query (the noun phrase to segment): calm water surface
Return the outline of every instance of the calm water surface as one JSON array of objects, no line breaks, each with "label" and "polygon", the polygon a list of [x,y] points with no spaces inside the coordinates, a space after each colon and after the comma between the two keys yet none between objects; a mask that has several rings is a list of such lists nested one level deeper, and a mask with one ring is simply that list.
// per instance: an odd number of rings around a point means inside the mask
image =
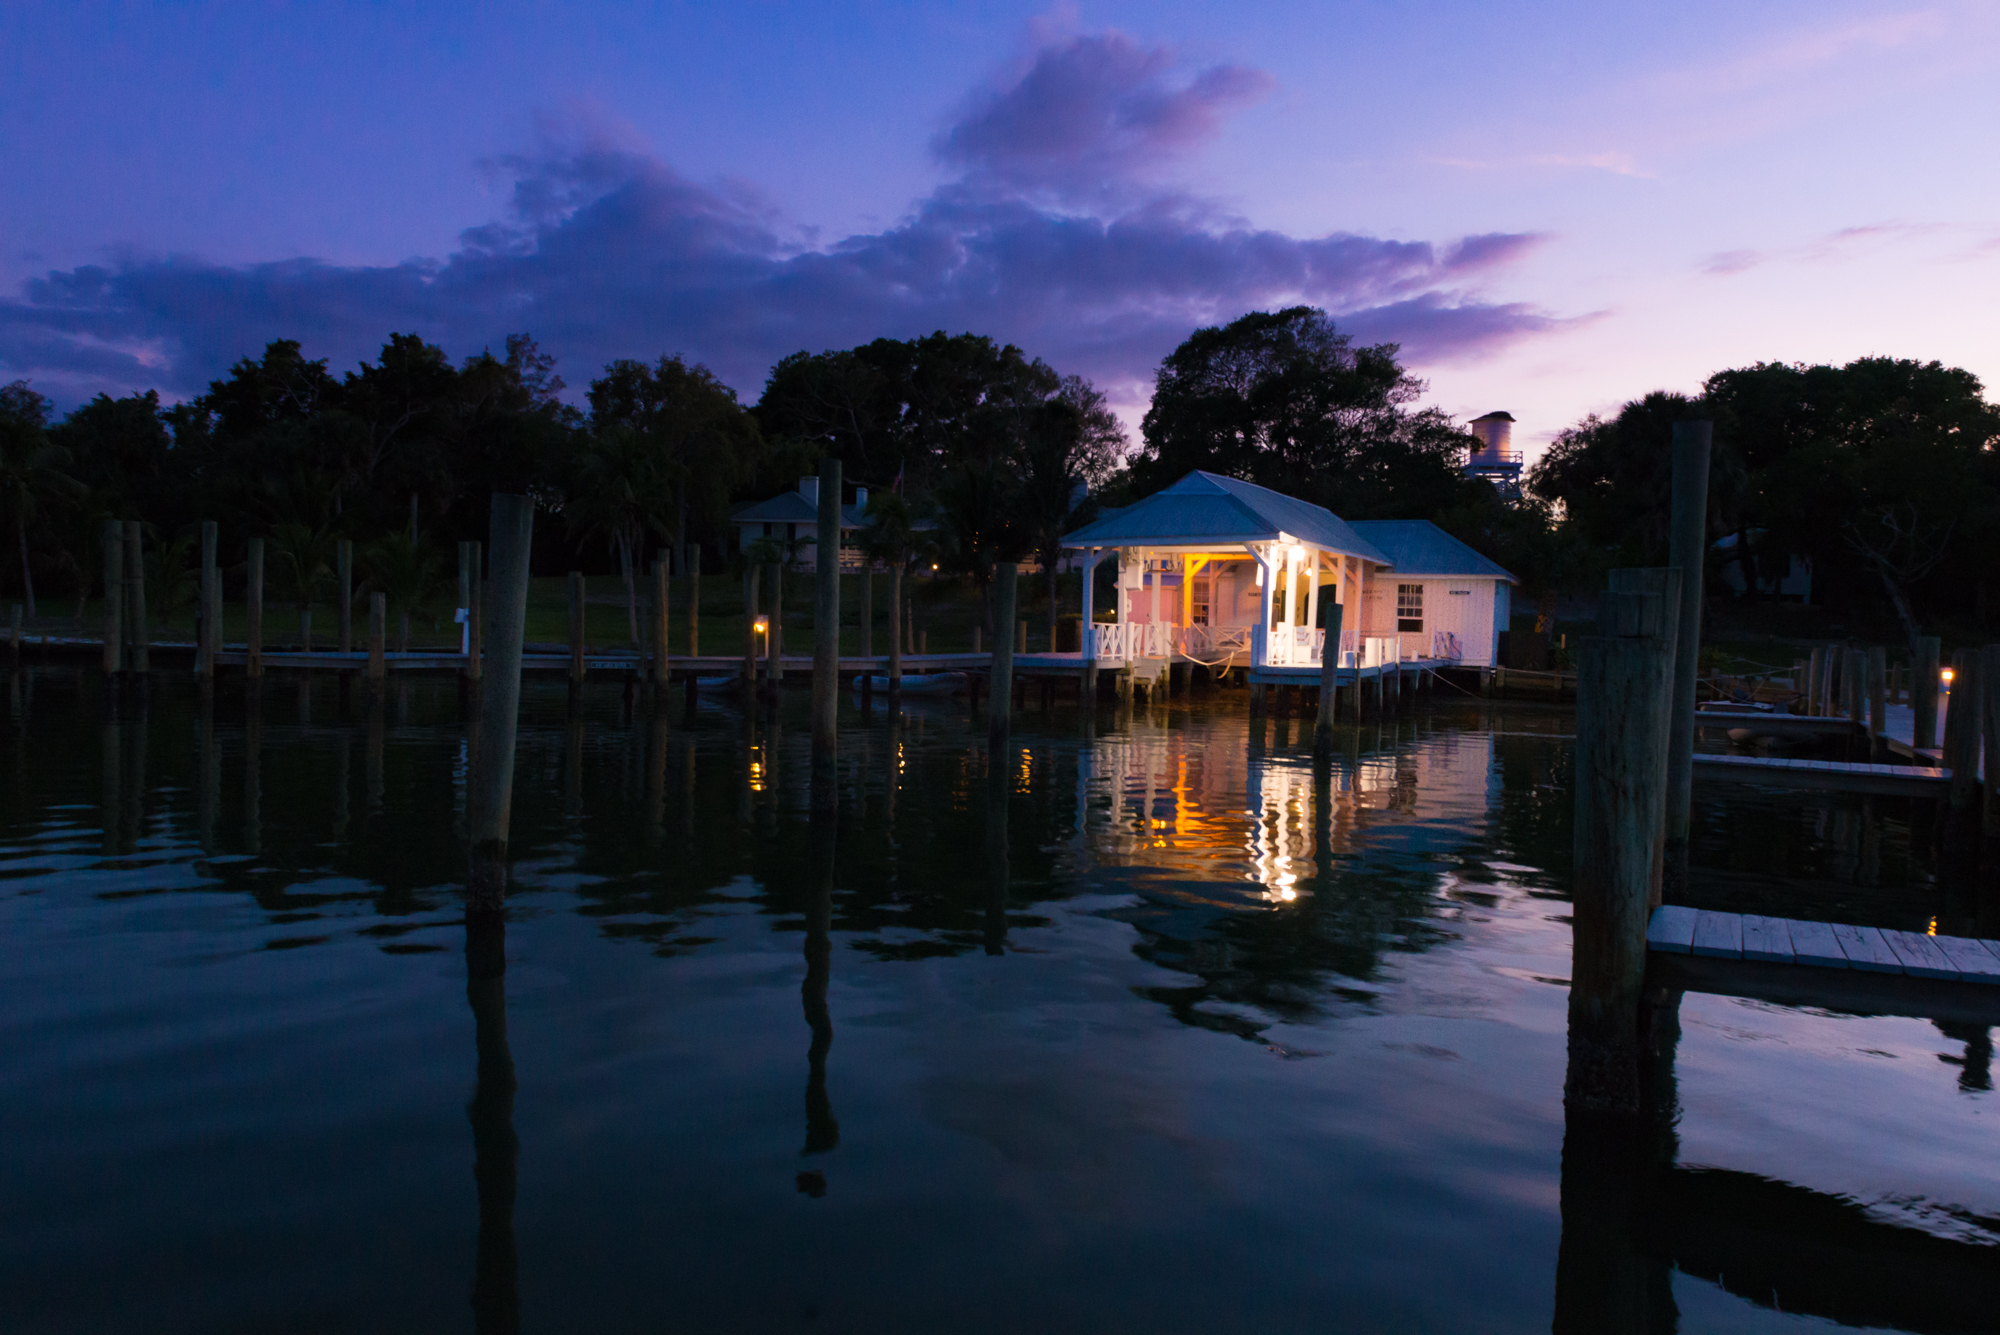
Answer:
[{"label": "calm water surface", "polygon": [[[515,878],[500,974],[461,914],[463,785],[472,741],[452,682],[397,682],[377,709],[320,681],[224,682],[210,705],[172,675],[110,716],[96,675],[42,667],[9,678],[0,783],[0,1324],[13,1331],[700,1330],[1545,1331],[1559,1315],[1557,1275],[1599,1274],[1625,1168],[1562,1152],[1571,721],[1558,711],[1445,702],[1389,727],[1356,729],[1323,775],[1282,720],[1256,743],[1234,692],[1135,716],[1026,713],[1006,773],[990,777],[961,703],[911,703],[899,720],[845,705],[838,828],[808,821],[804,699],[762,718],[718,702],[660,717],[595,684],[572,716],[562,689],[528,688],[514,807]],[[1655,1172],[1680,1189],[1633,1282],[1660,1330],[1790,1331],[1880,1318],[1864,1297],[1780,1282],[1791,1241],[1716,1242],[1717,1212],[1902,1230],[1977,1274],[2000,1236],[2000,1157],[1984,1030],[1688,995],[1674,1065],[1680,1115]],[[1914,927],[1967,911],[1933,880],[1903,805],[1732,794],[1700,803],[1696,896],[1719,905]],[[1617,1328],[1589,1315],[1588,1284],[1561,1298],[1575,1328]]]}]

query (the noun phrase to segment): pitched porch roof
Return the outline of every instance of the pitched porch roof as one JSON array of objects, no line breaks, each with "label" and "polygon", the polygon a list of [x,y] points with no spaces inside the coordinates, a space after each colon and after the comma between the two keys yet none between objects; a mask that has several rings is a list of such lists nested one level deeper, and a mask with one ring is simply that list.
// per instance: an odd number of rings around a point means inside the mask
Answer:
[{"label": "pitched porch roof", "polygon": [[1391,559],[1348,524],[1323,507],[1250,483],[1198,470],[1163,489],[1063,537],[1065,548],[1193,546],[1277,541],[1281,534],[1324,549],[1388,565]]}]

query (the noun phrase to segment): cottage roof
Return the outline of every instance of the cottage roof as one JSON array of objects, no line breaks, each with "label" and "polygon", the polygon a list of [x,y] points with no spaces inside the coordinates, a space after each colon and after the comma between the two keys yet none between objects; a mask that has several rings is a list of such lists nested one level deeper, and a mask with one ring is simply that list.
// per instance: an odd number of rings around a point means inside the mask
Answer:
[{"label": "cottage roof", "polygon": [[[770,522],[800,524],[817,523],[817,505],[802,493],[794,489],[765,500],[751,503],[731,514],[731,523]],[[842,528],[859,528],[863,524],[861,508],[850,505],[842,505]]]},{"label": "cottage roof", "polygon": [[1388,565],[1390,559],[1352,526],[1322,507],[1252,483],[1197,470],[1164,489],[1064,536],[1064,547],[1183,546],[1217,543],[1231,544],[1277,540],[1281,533],[1328,550]]},{"label": "cottage roof", "polygon": [[1388,555],[1396,575],[1500,579],[1518,584],[1516,577],[1428,520],[1378,520],[1356,521],[1350,526]]}]

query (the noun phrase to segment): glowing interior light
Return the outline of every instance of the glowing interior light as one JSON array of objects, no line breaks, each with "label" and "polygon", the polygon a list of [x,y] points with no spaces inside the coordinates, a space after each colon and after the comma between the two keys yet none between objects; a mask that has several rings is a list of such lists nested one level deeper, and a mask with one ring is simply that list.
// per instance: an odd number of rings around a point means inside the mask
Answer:
[{"label": "glowing interior light", "polygon": [[768,632],[768,618],[761,616],[755,619],[754,628],[756,634],[764,634]]},{"label": "glowing interior light", "polygon": [[1946,688],[1949,688],[1955,676],[1954,670],[1950,668],[1944,668],[1941,673],[1941,679]]}]

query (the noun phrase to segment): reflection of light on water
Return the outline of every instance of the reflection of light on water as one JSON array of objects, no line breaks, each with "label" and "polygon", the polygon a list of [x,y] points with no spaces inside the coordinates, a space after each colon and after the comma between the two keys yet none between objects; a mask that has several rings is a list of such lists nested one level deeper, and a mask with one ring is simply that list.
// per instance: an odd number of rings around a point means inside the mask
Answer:
[{"label": "reflection of light on water", "polygon": [[761,760],[753,757],[749,763],[749,773],[750,787],[752,791],[761,793],[765,788],[765,775],[764,766]]}]

